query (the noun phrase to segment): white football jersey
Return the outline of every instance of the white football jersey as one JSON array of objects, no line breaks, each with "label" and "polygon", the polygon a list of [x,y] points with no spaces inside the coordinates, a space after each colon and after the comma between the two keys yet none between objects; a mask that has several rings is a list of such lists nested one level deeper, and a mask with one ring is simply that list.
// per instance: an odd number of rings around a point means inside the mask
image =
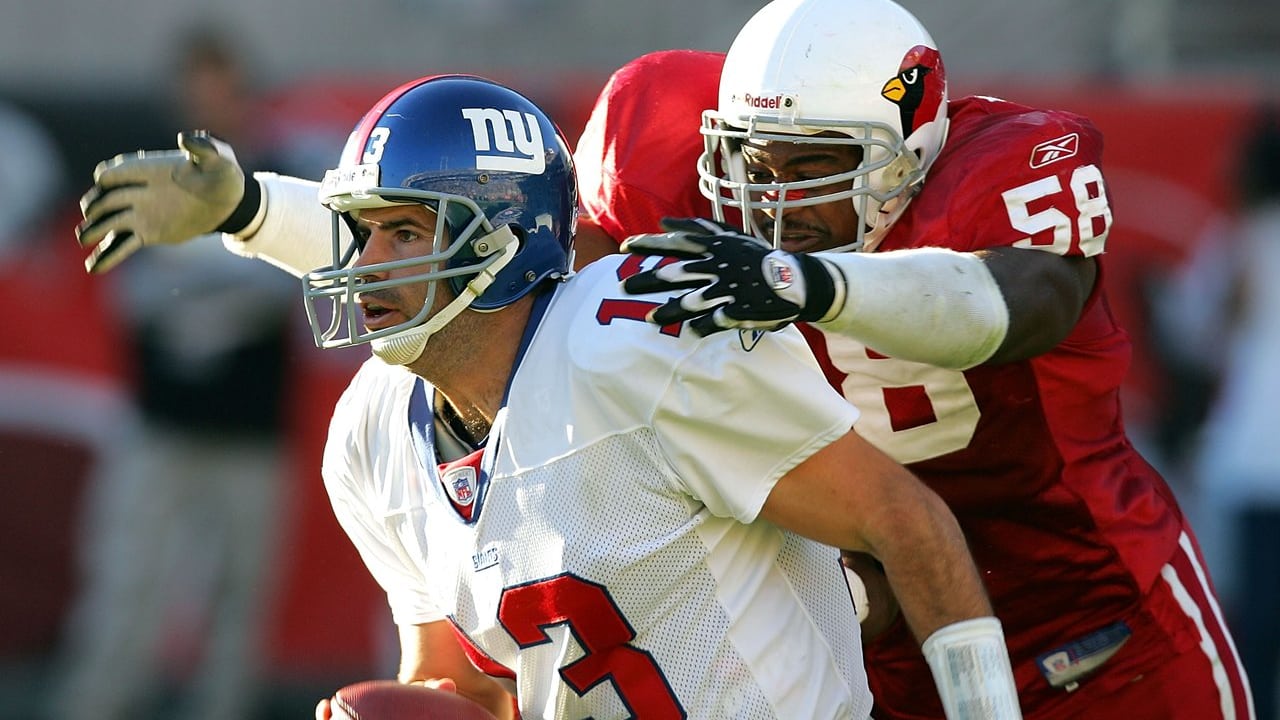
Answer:
[{"label": "white football jersey", "polygon": [[787,471],[850,429],[858,413],[830,388],[797,330],[758,335],[727,332],[700,339],[686,328],[658,328],[642,320],[653,298],[625,296],[618,287],[624,256],[600,260],[558,288],[521,358],[486,448],[472,464],[437,465],[431,407],[435,391],[404,369],[372,359],[361,368],[335,410],[323,471],[336,514],[389,599],[396,623],[421,623],[448,617],[473,641],[485,670],[513,672],[523,718],[866,718],[872,704],[862,665],[858,623],[837,552],[755,518],[775,482]]}]

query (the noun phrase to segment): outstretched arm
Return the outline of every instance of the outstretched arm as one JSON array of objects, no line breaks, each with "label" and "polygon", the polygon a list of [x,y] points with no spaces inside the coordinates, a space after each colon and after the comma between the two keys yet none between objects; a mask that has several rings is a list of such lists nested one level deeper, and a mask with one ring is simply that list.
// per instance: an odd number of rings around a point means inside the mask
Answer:
[{"label": "outstretched arm", "polygon": [[623,289],[634,294],[683,289],[687,291],[652,312],[650,319],[660,325],[686,321],[703,335],[728,329],[775,329],[795,321],[807,321],[826,332],[854,337],[882,353],[903,359],[956,369],[1024,359],[1049,350],[1070,332],[1091,292],[1097,271],[1091,258],[1065,257],[1030,249],[999,247],[973,252],[928,248],[872,253],[818,253],[806,256],[773,249],[755,238],[707,220],[664,220],[667,233],[635,236],[624,242],[622,250],[638,254],[668,256],[678,261],[627,278]]}]

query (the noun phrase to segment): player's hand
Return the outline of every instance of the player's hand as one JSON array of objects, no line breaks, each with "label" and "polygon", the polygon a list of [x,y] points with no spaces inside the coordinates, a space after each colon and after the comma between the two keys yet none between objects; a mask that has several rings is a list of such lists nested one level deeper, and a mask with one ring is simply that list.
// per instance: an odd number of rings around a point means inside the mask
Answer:
[{"label": "player's hand", "polygon": [[815,257],[773,249],[759,239],[706,219],[664,219],[661,224],[666,233],[631,236],[622,243],[621,250],[639,255],[666,256],[677,260],[626,278],[622,289],[631,294],[689,290],[648,313],[648,321],[661,325],[687,322],[700,336],[731,329],[775,330],[795,321],[817,321],[828,315],[836,301],[837,282],[844,283],[837,271]]},{"label": "player's hand", "polygon": [[131,155],[120,155],[99,164],[94,172],[94,184],[83,196],[80,203],[84,219],[75,229],[81,247],[93,248],[84,265],[90,273],[107,272],[144,245],[176,244],[214,231],[235,212],[245,194],[245,176],[230,146],[202,131],[178,133],[178,150],[140,151]]}]

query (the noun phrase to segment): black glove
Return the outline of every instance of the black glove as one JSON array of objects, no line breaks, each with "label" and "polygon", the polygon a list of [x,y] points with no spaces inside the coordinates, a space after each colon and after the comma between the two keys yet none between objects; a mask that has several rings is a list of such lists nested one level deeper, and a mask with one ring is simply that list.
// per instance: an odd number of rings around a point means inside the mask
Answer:
[{"label": "black glove", "polygon": [[816,321],[828,315],[836,298],[835,270],[815,257],[773,249],[754,236],[744,234],[728,226],[705,219],[664,219],[661,224],[666,233],[633,235],[622,243],[621,250],[635,254],[672,257],[678,260],[630,277],[623,281],[623,290],[631,295],[689,289],[649,313],[647,320],[660,325],[686,322],[701,336],[728,329],[775,330],[795,321]]}]

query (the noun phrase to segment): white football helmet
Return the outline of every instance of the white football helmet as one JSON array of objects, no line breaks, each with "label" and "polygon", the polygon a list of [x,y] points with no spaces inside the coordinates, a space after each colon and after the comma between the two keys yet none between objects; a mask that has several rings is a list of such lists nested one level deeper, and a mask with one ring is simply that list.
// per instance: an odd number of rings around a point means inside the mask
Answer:
[{"label": "white football helmet", "polygon": [[[941,57],[931,36],[915,17],[891,0],[774,0],[756,13],[740,31],[729,50],[720,80],[718,109],[703,113],[704,152],[698,161],[701,192],[714,203],[716,219],[724,220],[726,206],[743,209],[743,229],[764,236],[752,219],[752,211],[771,209],[775,217],[773,245],[780,245],[784,209],[850,199],[862,220],[858,235],[837,250],[874,249],[920,187],[926,173],[943,146],[948,126],[946,77]],[[848,172],[804,181],[748,183],[740,150],[743,142],[780,140],[803,143],[850,143],[863,147],[860,165]],[[813,196],[810,190],[835,183],[847,189]],[[834,138],[817,134],[833,132],[847,137]]]}]

